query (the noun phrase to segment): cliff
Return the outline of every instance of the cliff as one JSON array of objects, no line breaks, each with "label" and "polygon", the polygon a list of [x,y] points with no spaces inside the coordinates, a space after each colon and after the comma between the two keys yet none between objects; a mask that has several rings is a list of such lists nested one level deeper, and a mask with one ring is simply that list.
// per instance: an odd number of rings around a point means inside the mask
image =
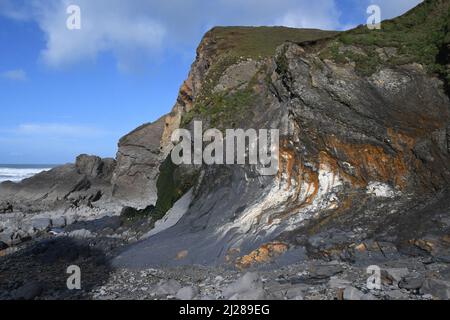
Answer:
[{"label": "cliff", "polygon": [[[205,128],[278,128],[282,132],[280,156],[292,159],[291,166],[282,165],[281,178],[261,176],[256,166],[217,165],[170,168],[177,177],[184,170],[195,171],[197,179],[189,184],[194,190],[193,200],[177,224],[127,249],[114,260],[117,266],[145,267],[153,265],[222,264],[243,268],[271,263],[275,264],[295,262],[305,255],[329,259],[369,259],[420,251],[445,260],[448,250],[449,217],[450,209],[448,184],[450,180],[448,70],[448,37],[449,1],[426,1],[406,15],[384,23],[381,30],[371,31],[364,27],[341,33],[279,28],[213,28],[203,39],[188,79],[182,87],[176,106],[167,118],[161,145],[166,156],[171,148],[169,138],[174,129],[181,127],[192,129],[193,120],[202,120]],[[170,198],[174,202],[181,197],[182,186],[172,185],[165,188],[163,194],[175,194]]]},{"label": "cliff", "polygon": [[155,203],[157,199],[157,193],[156,182],[159,171],[159,165],[163,159],[163,156],[160,145],[164,129],[165,117],[163,117],[150,124],[146,124],[134,130],[119,140],[118,147],[118,152],[116,157],[117,165],[111,181],[113,188],[112,195],[114,199],[119,200],[122,204],[135,207],[144,208]]},{"label": "cliff", "polygon": [[[309,258],[334,259],[367,264],[405,255],[425,255],[448,262],[450,223],[450,181],[449,22],[449,1],[428,0],[398,19],[383,22],[382,30],[369,30],[364,26],[342,33],[316,30],[275,27],[217,27],[206,33],[198,48],[197,56],[186,81],[182,84],[175,106],[170,113],[153,123],[141,126],[121,139],[116,160],[81,156],[75,165],[60,167],[17,184],[0,184],[0,199],[10,201],[15,206],[44,210],[66,205],[106,207],[118,215],[122,206],[147,207],[151,220],[164,219],[140,241],[125,248],[113,261],[113,266],[137,268],[194,264],[219,265],[243,269],[262,266],[276,267]],[[204,128],[280,129],[280,171],[278,175],[262,176],[258,165],[175,165],[170,161],[171,135],[177,127],[193,130],[194,120],[202,120]]]}]

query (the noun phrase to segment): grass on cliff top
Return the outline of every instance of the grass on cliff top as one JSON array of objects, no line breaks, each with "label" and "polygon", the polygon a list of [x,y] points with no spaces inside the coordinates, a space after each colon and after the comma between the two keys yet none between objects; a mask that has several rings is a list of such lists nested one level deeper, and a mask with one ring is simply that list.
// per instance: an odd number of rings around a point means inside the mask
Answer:
[{"label": "grass on cliff top", "polygon": [[229,125],[241,119],[247,109],[254,103],[256,96],[253,90],[254,80],[249,83],[247,87],[237,91],[229,92],[214,92],[215,87],[227,68],[246,59],[259,60],[274,56],[278,47],[287,41],[296,42],[314,41],[335,36],[339,32],[333,31],[325,31],[314,29],[299,29],[283,27],[215,27],[209,31],[205,37],[209,39],[209,44],[215,57],[203,82],[202,89],[198,94],[193,108],[189,113],[183,116],[181,126],[185,127],[196,117],[209,118],[211,125],[220,127],[224,125]]},{"label": "grass on cliff top", "polygon": [[287,41],[298,42],[312,41],[334,36],[339,32],[333,31],[326,31],[315,29],[301,29],[282,27],[215,27],[208,33],[216,43],[217,47],[217,54],[226,54],[232,56],[247,58],[252,58],[256,59],[270,57],[274,55],[277,47]]},{"label": "grass on cliff top", "polygon": [[[398,54],[387,61],[388,65],[398,65],[416,62],[425,65],[429,72],[438,74],[448,79],[448,71],[445,65],[448,61],[448,46],[450,42],[449,28],[450,6],[450,0],[425,0],[424,2],[400,17],[382,22],[380,30],[370,30],[365,26],[361,26],[355,29],[339,34],[337,38],[338,42],[330,45],[328,53],[333,59],[339,62],[348,59],[356,62],[357,68],[363,75],[371,75],[382,62],[375,52],[375,48],[386,47],[397,48]],[[337,48],[340,44],[357,46],[364,49],[364,54],[360,54],[349,51],[342,53]]]}]

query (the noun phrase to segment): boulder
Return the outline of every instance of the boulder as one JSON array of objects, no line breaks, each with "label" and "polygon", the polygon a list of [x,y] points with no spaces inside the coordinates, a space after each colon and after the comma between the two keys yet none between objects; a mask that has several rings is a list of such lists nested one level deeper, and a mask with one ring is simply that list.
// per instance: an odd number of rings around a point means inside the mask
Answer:
[{"label": "boulder", "polygon": [[97,156],[93,156],[84,154],[77,156],[75,165],[77,170],[79,174],[85,175],[92,178],[97,178],[99,177],[107,180],[111,179],[112,174],[115,168],[115,160],[107,158],[108,159],[103,159]]},{"label": "boulder", "polygon": [[9,247],[5,242],[1,241],[0,242],[0,251],[7,249]]},{"label": "boulder", "polygon": [[1,232],[0,233],[0,241],[7,244],[9,247],[11,244],[11,242],[14,234],[14,230],[10,229],[6,229]]},{"label": "boulder", "polygon": [[93,207],[92,203],[101,199],[106,196],[111,197],[111,179],[115,166],[115,159],[103,159],[93,156],[82,155],[77,158],[76,164],[68,164],[56,167],[48,171],[42,172],[32,177],[17,183],[0,183],[0,199],[8,199],[14,207],[14,211],[29,212],[41,212],[72,208],[75,209],[84,206],[88,206]]},{"label": "boulder", "polygon": [[150,124],[145,124],[121,138],[118,145],[117,164],[112,178],[113,192],[113,196],[127,206],[139,208],[143,208],[156,203],[157,195],[156,181],[159,173],[159,166],[163,160],[160,148],[160,142],[165,124],[165,119],[164,117]]},{"label": "boulder", "polygon": [[420,275],[416,275],[418,276],[408,276],[403,278],[398,284],[399,288],[410,290],[417,290],[421,288],[423,284],[424,280]]},{"label": "boulder", "polygon": [[443,300],[447,300],[450,299],[450,282],[448,281],[436,279],[431,279],[429,278],[424,281],[420,291],[423,294],[429,294],[433,296],[435,298]]},{"label": "boulder", "polygon": [[7,203],[0,203],[0,214],[11,213],[15,212],[14,211],[13,205],[9,202],[5,202]]},{"label": "boulder", "polygon": [[155,291],[156,295],[161,295],[159,296],[166,295],[173,295],[177,294],[180,290],[181,286],[179,282],[173,279],[168,279],[170,280],[161,280],[156,287]]},{"label": "boulder", "polygon": [[390,277],[397,283],[401,281],[403,277],[407,276],[410,273],[408,269],[406,268],[387,268],[389,269],[385,269],[385,270]]},{"label": "boulder", "polygon": [[287,289],[285,297],[289,300],[303,300],[305,293],[307,290],[307,286],[301,285],[296,285],[298,286],[293,286]]},{"label": "boulder", "polygon": [[62,228],[66,226],[66,218],[63,216],[59,216],[61,217],[56,217],[51,219],[52,223],[52,226],[55,228]]},{"label": "boulder", "polygon": [[376,297],[369,293],[364,294],[364,293],[356,288],[352,287],[348,287],[344,289],[344,291],[343,296],[344,300],[376,300]]},{"label": "boulder", "polygon": [[25,231],[21,230],[17,230],[12,236],[11,240],[9,244],[10,246],[14,246],[18,245],[23,242],[31,240],[31,236]]},{"label": "boulder", "polygon": [[344,289],[349,286],[351,285],[351,281],[345,280],[346,279],[341,279],[337,277],[331,277],[328,283],[329,287],[335,289]]},{"label": "boulder", "polygon": [[343,272],[343,268],[338,264],[320,264],[322,265],[317,265],[312,267],[309,271],[310,271],[310,277],[316,279],[323,279],[330,278],[330,277]]},{"label": "boulder", "polygon": [[85,229],[81,229],[79,230],[75,230],[69,233],[68,234],[69,237],[77,238],[79,239],[83,239],[90,238],[94,236],[91,231]]},{"label": "boulder", "polygon": [[32,300],[39,296],[42,292],[43,288],[42,284],[36,281],[32,281],[30,282],[24,284],[24,285],[13,291],[11,293],[12,298],[16,300]]},{"label": "boulder", "polygon": [[263,285],[259,277],[259,274],[254,272],[248,272],[240,278],[231,284],[223,290],[222,294],[226,299],[233,300],[260,300],[265,298],[265,294],[263,289]]},{"label": "boulder", "polygon": [[188,287],[184,287],[179,290],[176,295],[176,298],[180,300],[191,300],[196,297],[199,293],[198,287],[192,286],[186,286]]},{"label": "boulder", "polygon": [[33,221],[31,222],[32,226],[35,230],[41,231],[45,231],[51,227],[52,225],[52,220],[49,218],[36,218],[31,220]]},{"label": "boulder", "polygon": [[397,290],[391,290],[386,292],[386,294],[390,299],[395,300],[408,300],[409,297],[408,294],[400,290],[396,289]]}]

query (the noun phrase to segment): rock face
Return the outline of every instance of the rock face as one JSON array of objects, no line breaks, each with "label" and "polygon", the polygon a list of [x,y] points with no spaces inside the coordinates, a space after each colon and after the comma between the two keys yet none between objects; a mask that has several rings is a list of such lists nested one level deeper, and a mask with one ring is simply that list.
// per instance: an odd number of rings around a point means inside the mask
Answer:
[{"label": "rock face", "polygon": [[107,181],[111,178],[113,171],[115,170],[116,164],[115,160],[110,158],[104,159],[99,158],[101,157],[85,155],[79,155],[76,160],[76,168],[79,173],[94,178],[101,178]]},{"label": "rock face", "polygon": [[[363,27],[343,33],[304,29],[274,28],[214,28],[206,34],[197,51],[197,56],[187,80],[183,84],[172,112],[154,123],[143,125],[121,139],[116,161],[82,155],[75,164],[59,167],[17,184],[5,183],[0,185],[0,200],[11,204],[15,210],[24,211],[31,208],[43,210],[63,204],[86,205],[108,200],[136,208],[148,208],[155,220],[169,213],[146,238],[123,249],[112,262],[115,267],[146,268],[157,266],[204,265],[223,265],[244,270],[256,267],[278,267],[308,258],[344,261],[361,267],[411,255],[446,263],[450,260],[450,151],[449,53],[448,16],[450,5],[447,1],[427,0],[405,16],[385,23],[386,27],[374,34]],[[262,176],[260,165],[174,165],[168,156],[173,146],[169,138],[177,127],[192,130],[196,120],[203,121],[203,129],[280,129],[279,172],[273,176]],[[308,281],[320,281],[340,274],[342,270],[334,265],[314,268]],[[355,299],[373,298],[359,289],[345,286],[340,298]],[[405,278],[390,275],[391,281],[415,290],[423,283]],[[447,289],[443,283],[427,283],[422,288],[443,296]],[[7,244],[22,237],[21,233],[9,232],[0,240]],[[261,287],[252,275],[243,280],[243,287]],[[236,286],[230,293],[230,298],[249,297]],[[293,298],[303,298],[301,287],[288,295]],[[170,294],[175,296],[182,287],[171,283]],[[391,292],[393,298],[402,298],[403,292]]]},{"label": "rock face", "polygon": [[[395,21],[397,25],[380,38],[393,38],[389,45],[382,42],[367,47],[369,31],[359,29],[339,35],[313,33],[308,37],[278,45],[271,55],[256,54],[238,41],[253,41],[261,31],[268,45],[275,29],[216,28],[207,34],[201,44],[189,78],[182,88],[179,100],[171,115],[167,117],[162,144],[165,155],[170,148],[167,137],[179,126],[191,129],[194,120],[202,120],[204,127],[255,129],[279,128],[281,136],[279,155],[281,160],[279,176],[261,176],[258,166],[204,165],[199,168],[192,202],[187,211],[176,225],[123,251],[114,261],[115,266],[146,267],[155,265],[224,264],[241,268],[296,261],[305,249],[308,256],[329,259],[348,259],[363,264],[376,259],[380,261],[408,252],[422,252],[443,260],[450,244],[448,240],[450,207],[448,185],[450,181],[450,155],[448,151],[448,128],[450,121],[450,106],[445,77],[432,71],[440,66],[428,64],[415,50],[422,50],[417,43],[391,33],[399,28],[405,32],[425,24],[444,33],[436,22],[446,23],[445,18],[432,16],[449,10],[448,3],[439,1],[426,1],[410,14]],[[252,76],[236,77],[236,69],[247,70]],[[407,54],[396,48],[390,48],[392,44],[409,48]],[[424,9],[431,16],[422,21]],[[253,32],[253,39],[246,38],[246,32]],[[241,50],[237,50],[233,43],[240,43]],[[251,42],[251,48],[257,48],[257,43]],[[291,159],[289,165],[281,159]],[[428,43],[434,47],[442,44]]]},{"label": "rock face", "polygon": [[143,125],[122,138],[119,142],[117,157],[117,164],[112,178],[113,192],[113,197],[121,201],[124,205],[142,208],[155,204],[157,197],[156,181],[159,171],[159,166],[162,161],[161,144],[161,140],[165,125],[165,121],[166,117],[163,117],[153,123]]},{"label": "rock face", "polygon": [[159,166],[163,159],[160,147],[161,139],[164,128],[165,116],[153,123],[143,125],[122,138],[119,142],[119,147],[116,159],[107,158],[103,159],[97,156],[81,155],[77,157],[75,164],[67,164],[42,173],[18,183],[7,182],[0,184],[0,212],[5,213],[13,211],[33,212],[54,210],[60,208],[76,207],[83,206],[92,207],[92,203],[100,201],[113,203],[117,206],[131,206],[137,208],[144,208],[155,203],[157,195],[156,182],[159,171]]},{"label": "rock face", "polygon": [[28,212],[32,212],[54,210],[61,207],[67,208],[70,205],[77,207],[83,205],[90,206],[94,203],[111,197],[111,187],[110,183],[113,171],[116,163],[114,159],[102,159],[95,156],[81,155],[77,159],[75,164],[70,164],[58,167],[46,172],[44,172],[18,183],[7,182],[0,184],[0,199],[9,202],[15,211]]},{"label": "rock face", "polygon": [[[87,272],[91,286],[84,294],[100,299],[128,298],[151,299],[337,299],[342,300],[405,299],[449,299],[450,285],[450,100],[450,65],[448,25],[450,1],[426,0],[406,16],[387,22],[379,34],[360,28],[339,34],[315,30],[279,28],[214,28],[204,36],[187,81],[182,85],[176,105],[170,114],[151,124],[143,125],[121,139],[116,160],[80,155],[75,164],[59,167],[16,184],[0,184],[0,257],[5,256],[1,268],[6,275],[0,297],[29,299],[54,296],[63,286],[59,284],[50,291],[38,281],[52,279],[61,272],[42,273],[48,263],[61,271],[58,261],[65,264],[93,263],[94,272]],[[261,165],[174,165],[170,158],[172,132],[179,127],[193,131],[194,120],[202,120],[204,128],[280,129],[279,172],[272,176],[261,175]],[[103,208],[110,203],[118,203],[123,215],[85,221],[73,216],[21,213],[71,207]],[[17,255],[10,255],[16,245],[50,229],[59,236],[49,241],[39,241]],[[31,278],[37,283],[22,287]],[[98,269],[106,260],[108,270]],[[115,270],[109,274],[110,260]],[[380,282],[374,281],[379,270]]]}]

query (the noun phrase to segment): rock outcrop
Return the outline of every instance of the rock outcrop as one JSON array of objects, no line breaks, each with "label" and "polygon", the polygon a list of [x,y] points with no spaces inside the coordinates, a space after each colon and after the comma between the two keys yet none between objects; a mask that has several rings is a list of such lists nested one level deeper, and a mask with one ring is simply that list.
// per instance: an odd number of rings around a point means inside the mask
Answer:
[{"label": "rock outcrop", "polygon": [[[283,44],[270,42],[279,29],[218,28],[211,30],[202,41],[189,78],[181,90],[179,101],[167,119],[162,146],[170,150],[167,140],[175,127],[192,128],[193,120],[202,120],[205,128],[279,128],[281,134],[279,178],[260,175],[257,166],[216,165],[199,167],[193,198],[188,210],[176,225],[124,250],[114,261],[116,266],[145,267],[156,265],[221,264],[243,268],[275,262],[279,264],[297,261],[304,256],[361,261],[369,258],[383,260],[403,253],[424,250],[438,259],[443,259],[449,247],[446,236],[450,231],[447,218],[450,214],[449,192],[450,172],[450,155],[448,151],[448,127],[450,123],[450,108],[445,61],[440,64],[440,49],[448,38],[446,31],[449,8],[448,2],[429,0],[402,17],[386,23],[382,30],[374,33],[363,27],[337,35],[304,30],[294,39]],[[266,48],[275,45],[271,54],[264,53],[257,40],[262,33]],[[236,69],[251,73],[250,77],[236,76]],[[404,32],[416,35],[405,39]],[[423,33],[433,31],[433,37]]]},{"label": "rock outcrop", "polygon": [[[223,265],[242,270],[262,266],[279,266],[307,259],[338,260],[357,265],[366,265],[409,256],[425,257],[446,263],[450,249],[450,155],[449,46],[448,21],[450,6],[449,1],[427,0],[406,15],[385,23],[381,30],[371,31],[364,27],[341,33],[307,29],[234,27],[213,29],[206,34],[197,51],[197,56],[187,80],[183,84],[172,112],[153,123],[141,126],[120,140],[116,160],[85,156],[78,157],[76,164],[59,167],[16,184],[4,183],[0,185],[0,198],[20,211],[45,210],[68,204],[89,206],[108,201],[140,209],[147,208],[152,219],[156,220],[169,213],[144,239],[123,249],[113,261],[115,267],[146,268],[155,266],[204,265]],[[203,129],[280,129],[279,172],[273,176],[262,176],[259,165],[174,165],[169,157],[172,148],[171,135],[176,128],[192,129],[195,120],[203,121]],[[336,275],[343,270],[328,266],[314,271],[314,277],[320,279]],[[343,298],[372,298],[351,287],[345,287],[341,293]],[[37,227],[48,228],[49,220],[39,220]],[[22,236],[15,234],[0,241],[5,243]]]},{"label": "rock outcrop", "polygon": [[0,199],[8,202],[13,207],[15,211],[24,212],[30,212],[49,211],[64,208],[84,206],[91,207],[98,201],[105,201],[111,198],[111,185],[110,183],[116,163],[115,159],[102,159],[96,156],[80,155],[76,160],[76,164],[67,164],[36,175],[19,183],[5,182],[0,185]]},{"label": "rock outcrop", "polygon": [[118,144],[117,163],[111,182],[113,187],[113,197],[125,205],[140,208],[144,208],[150,205],[155,205],[157,198],[157,192],[156,183],[159,170],[159,166],[163,159],[163,153],[161,149],[161,141],[167,117],[163,117],[153,123],[144,125],[136,129],[121,139]]}]

